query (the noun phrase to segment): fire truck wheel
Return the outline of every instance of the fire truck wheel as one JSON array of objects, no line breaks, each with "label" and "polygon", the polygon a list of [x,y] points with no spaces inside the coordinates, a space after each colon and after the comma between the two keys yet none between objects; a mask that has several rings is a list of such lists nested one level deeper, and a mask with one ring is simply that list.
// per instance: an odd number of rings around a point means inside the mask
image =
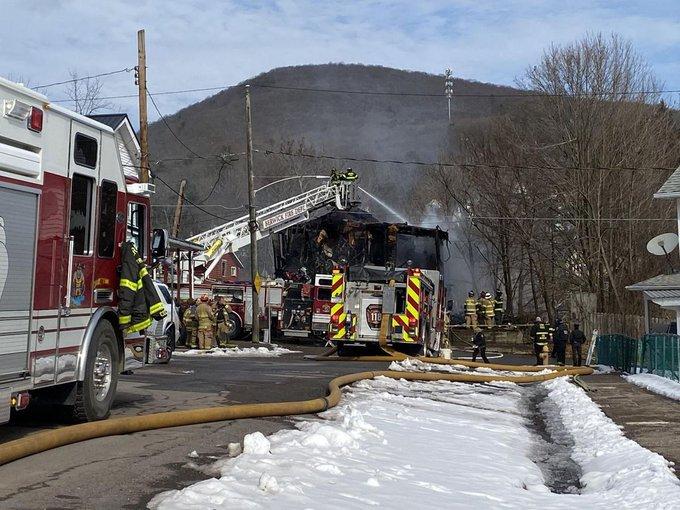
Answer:
[{"label": "fire truck wheel", "polygon": [[75,403],[72,409],[74,419],[78,421],[93,421],[107,418],[115,395],[119,374],[119,354],[116,335],[112,326],[108,321],[101,321],[95,329],[87,357],[85,379],[77,383]]},{"label": "fire truck wheel", "polygon": [[228,315],[227,327],[225,332],[225,336],[227,341],[240,338],[243,332],[243,328],[241,319],[239,315],[233,312],[229,312]]}]

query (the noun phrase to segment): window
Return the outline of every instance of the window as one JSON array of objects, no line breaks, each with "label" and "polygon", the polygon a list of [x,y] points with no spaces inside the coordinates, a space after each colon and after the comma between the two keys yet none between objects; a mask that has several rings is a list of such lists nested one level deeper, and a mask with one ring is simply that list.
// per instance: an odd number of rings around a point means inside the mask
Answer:
[{"label": "window", "polygon": [[221,275],[223,276],[227,276],[227,269],[228,265],[226,261],[221,261]]},{"label": "window", "polygon": [[73,237],[73,251],[74,255],[84,255],[90,252],[91,219],[92,213],[92,201],[93,179],[78,174],[74,174],[72,180],[69,235]]},{"label": "window", "polygon": [[76,164],[90,168],[96,168],[98,150],[98,145],[96,139],[76,132],[74,143],[74,160]]},{"label": "window", "polygon": [[98,256],[108,258],[113,256],[115,248],[116,207],[117,203],[117,185],[109,181],[105,181],[101,183],[100,192],[99,215],[98,250]]},{"label": "window", "polygon": [[146,208],[143,204],[131,202],[128,205],[127,229],[126,236],[126,240],[134,243],[142,257],[146,256],[145,232]]},{"label": "window", "polygon": [[170,294],[169,289],[164,285],[158,285],[158,288],[163,296],[164,299],[167,304],[171,304],[172,302],[172,298]]},{"label": "window", "polygon": [[237,268],[235,266],[231,266],[231,277],[236,277],[237,275]]},{"label": "window", "polygon": [[323,301],[330,301],[331,299],[331,290],[332,289],[319,287],[317,291],[317,299]]}]

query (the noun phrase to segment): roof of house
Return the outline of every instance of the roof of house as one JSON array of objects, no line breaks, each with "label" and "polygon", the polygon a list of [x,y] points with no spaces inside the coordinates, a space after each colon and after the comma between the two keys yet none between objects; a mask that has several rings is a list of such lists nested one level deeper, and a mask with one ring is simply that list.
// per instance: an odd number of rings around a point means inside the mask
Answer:
[{"label": "roof of house", "polygon": [[87,116],[92,119],[102,123],[110,127],[114,130],[122,123],[127,119],[127,115],[123,113],[118,113],[114,114],[109,114],[91,115]]},{"label": "roof of house", "polygon": [[654,198],[669,199],[676,198],[680,198],[680,165],[671,175],[654,195]]},{"label": "roof of house", "polygon": [[680,290],[680,273],[675,273],[671,274],[667,274],[659,275],[637,283],[627,286],[626,289],[633,291],[661,291]]}]

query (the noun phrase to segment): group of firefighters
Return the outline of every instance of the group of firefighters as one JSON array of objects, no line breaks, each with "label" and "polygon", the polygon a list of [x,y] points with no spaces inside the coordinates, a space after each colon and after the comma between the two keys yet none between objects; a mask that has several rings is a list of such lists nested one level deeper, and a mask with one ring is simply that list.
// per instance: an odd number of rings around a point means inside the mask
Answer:
[{"label": "group of firefighters", "polygon": [[[537,364],[543,364],[542,354],[547,347],[551,357],[556,359],[558,365],[565,365],[566,349],[567,343],[571,343],[573,366],[581,366],[582,362],[582,346],[586,343],[586,338],[578,323],[574,323],[571,332],[567,324],[560,319],[556,319],[554,326],[547,325],[540,316],[536,318],[530,330],[530,335],[534,348],[534,352],[536,356]],[[552,350],[548,348],[552,342]]]},{"label": "group of firefighters", "polygon": [[468,296],[464,303],[465,321],[466,326],[474,328],[479,325],[490,326],[499,325],[503,324],[504,306],[503,294],[500,290],[496,292],[495,299],[489,292],[481,291],[477,299],[473,290],[469,291]]},{"label": "group of firefighters", "polygon": [[200,298],[198,303],[193,299],[189,299],[184,302],[185,309],[181,315],[182,320],[185,326],[187,335],[187,344],[189,348],[207,350],[227,343],[227,331],[229,327],[229,314],[231,310],[230,306],[225,302],[223,296],[213,300],[204,294]]}]

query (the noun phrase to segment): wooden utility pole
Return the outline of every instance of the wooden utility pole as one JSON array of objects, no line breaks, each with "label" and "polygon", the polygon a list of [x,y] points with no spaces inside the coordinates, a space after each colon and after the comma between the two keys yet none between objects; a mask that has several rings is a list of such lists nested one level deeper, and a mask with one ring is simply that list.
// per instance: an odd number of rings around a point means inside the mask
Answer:
[{"label": "wooden utility pole", "polygon": [[145,183],[149,183],[148,134],[147,107],[146,52],[145,49],[145,32],[143,29],[138,31],[138,54],[137,79],[139,98],[139,117],[140,127],[139,132],[141,153],[140,170],[140,182]]},{"label": "wooden utility pole", "polygon": [[259,343],[259,303],[258,296],[259,292],[260,280],[258,269],[257,244],[257,230],[258,228],[256,215],[254,183],[252,139],[252,127],[250,93],[250,85],[245,85],[245,110],[246,132],[246,159],[248,179],[248,199],[250,242],[250,256],[252,291],[252,335],[251,339],[253,343]]},{"label": "wooden utility pole", "polygon": [[184,194],[187,181],[186,179],[182,179],[180,183],[179,190],[176,207],[174,215],[171,233],[171,237],[178,237],[179,233],[180,226],[183,206],[184,202]]}]

